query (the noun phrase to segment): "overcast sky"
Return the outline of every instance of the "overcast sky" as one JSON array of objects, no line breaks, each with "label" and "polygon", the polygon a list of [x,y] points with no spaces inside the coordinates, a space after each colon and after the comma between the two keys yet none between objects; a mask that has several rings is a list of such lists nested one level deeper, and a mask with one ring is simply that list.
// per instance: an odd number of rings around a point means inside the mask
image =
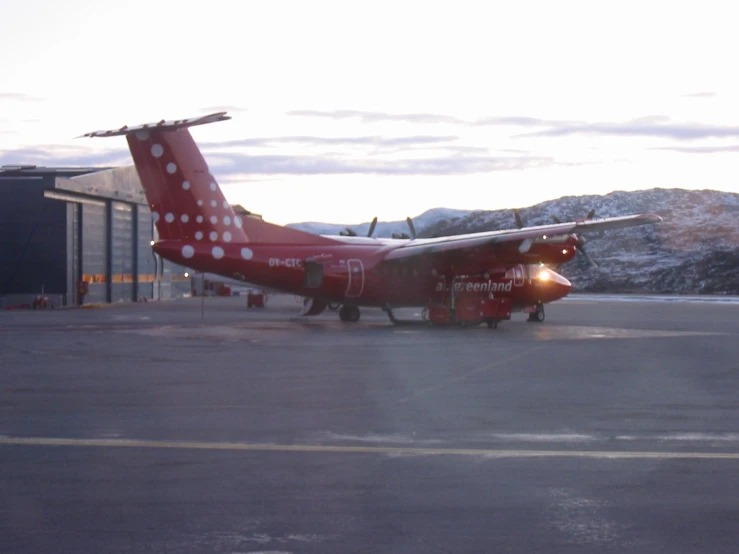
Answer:
[{"label": "overcast sky", "polygon": [[0,25],[0,164],[97,165],[132,164],[124,138],[74,139],[85,132],[227,110],[234,120],[191,130],[228,199],[279,223],[311,220],[358,223],[378,215],[382,220],[401,219],[434,207],[489,209],[523,207],[561,196],[661,187],[704,188],[739,192],[739,79],[736,64],[739,40],[731,2],[461,2],[334,2],[115,0],[26,0],[4,4]]}]

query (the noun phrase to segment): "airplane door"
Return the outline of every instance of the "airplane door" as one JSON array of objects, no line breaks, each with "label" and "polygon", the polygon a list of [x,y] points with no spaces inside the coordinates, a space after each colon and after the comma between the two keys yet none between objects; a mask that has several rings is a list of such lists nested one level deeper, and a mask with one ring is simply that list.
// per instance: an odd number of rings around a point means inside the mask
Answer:
[{"label": "airplane door", "polygon": [[322,286],[323,282],[323,265],[317,262],[309,260],[306,260],[304,264],[305,272],[303,286],[307,288],[318,288]]},{"label": "airplane door", "polygon": [[348,277],[348,282],[346,294],[346,297],[358,297],[362,295],[364,284],[364,269],[362,261],[358,259],[351,259],[347,261]]},{"label": "airplane door", "polygon": [[525,277],[525,272],[523,266],[519,264],[513,268],[513,278],[514,276],[513,282],[514,286],[519,287],[524,285]]}]

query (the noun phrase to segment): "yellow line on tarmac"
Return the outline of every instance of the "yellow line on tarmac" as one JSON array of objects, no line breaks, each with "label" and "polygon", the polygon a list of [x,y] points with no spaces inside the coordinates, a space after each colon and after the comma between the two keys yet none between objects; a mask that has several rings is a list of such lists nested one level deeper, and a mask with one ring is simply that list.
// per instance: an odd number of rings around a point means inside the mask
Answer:
[{"label": "yellow line on tarmac", "polygon": [[739,452],[688,452],[553,450],[439,448],[372,446],[317,445],[290,445],[251,443],[182,441],[154,440],[98,439],[43,438],[24,438],[0,437],[0,446],[42,446],[169,449],[224,451],[327,453],[368,454],[424,455],[480,456],[494,458],[595,458],[620,459],[697,459],[720,460],[739,460]]}]

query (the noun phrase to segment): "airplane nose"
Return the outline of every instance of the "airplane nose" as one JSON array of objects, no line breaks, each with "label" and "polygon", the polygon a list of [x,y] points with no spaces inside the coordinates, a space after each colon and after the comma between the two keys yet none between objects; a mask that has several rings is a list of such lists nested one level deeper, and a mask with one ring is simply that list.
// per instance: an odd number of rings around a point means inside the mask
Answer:
[{"label": "airplane nose", "polygon": [[568,279],[547,267],[541,266],[533,277],[533,279],[539,287],[539,289],[546,302],[555,301],[568,295],[572,287],[571,283]]},{"label": "airplane nose", "polygon": [[553,294],[556,294],[557,299],[567,296],[570,292],[572,288],[571,282],[563,276],[553,271],[555,279],[554,288]]}]

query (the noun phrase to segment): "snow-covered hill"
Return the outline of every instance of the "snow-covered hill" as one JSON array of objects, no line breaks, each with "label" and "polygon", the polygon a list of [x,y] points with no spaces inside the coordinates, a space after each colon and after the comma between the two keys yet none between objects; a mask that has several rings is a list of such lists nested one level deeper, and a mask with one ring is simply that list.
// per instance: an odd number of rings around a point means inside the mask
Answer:
[{"label": "snow-covered hill", "polygon": [[[691,191],[680,189],[652,189],[632,192],[615,192],[602,196],[565,197],[522,209],[520,213],[525,225],[550,224],[555,216],[563,221],[585,216],[593,208],[596,212],[595,218],[641,213],[656,213],[665,219],[662,224],[605,232],[595,238],[589,235],[586,248],[598,264],[598,268],[591,268],[581,256],[560,268],[561,273],[569,278],[577,291],[642,292],[722,294],[739,294],[739,194],[707,190]],[[422,231],[421,236],[448,235],[515,227],[514,215],[510,210],[476,211],[454,221],[440,221]]]}]

